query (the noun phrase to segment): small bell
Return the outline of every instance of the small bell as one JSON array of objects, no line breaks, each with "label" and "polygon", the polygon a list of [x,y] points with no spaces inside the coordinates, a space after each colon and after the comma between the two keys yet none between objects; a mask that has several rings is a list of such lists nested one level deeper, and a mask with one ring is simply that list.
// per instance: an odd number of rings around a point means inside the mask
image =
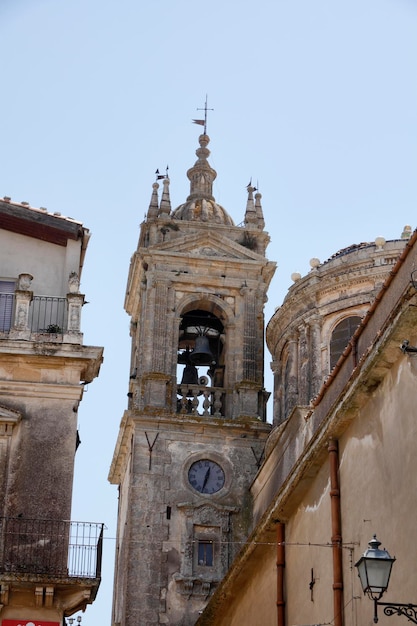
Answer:
[{"label": "small bell", "polygon": [[197,369],[194,365],[190,364],[186,364],[184,369],[182,378],[181,383],[181,385],[198,385],[198,373]]}]

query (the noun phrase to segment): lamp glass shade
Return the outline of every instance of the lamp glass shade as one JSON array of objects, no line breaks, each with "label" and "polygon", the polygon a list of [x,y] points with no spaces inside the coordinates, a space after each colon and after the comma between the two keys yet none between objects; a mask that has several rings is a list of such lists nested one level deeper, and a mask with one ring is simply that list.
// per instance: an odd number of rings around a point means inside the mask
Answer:
[{"label": "lamp glass shade", "polygon": [[368,593],[373,598],[380,598],[387,588],[389,583],[392,566],[395,559],[391,557],[387,551],[379,549],[380,542],[375,537],[369,544],[369,548],[355,565],[358,569],[359,576],[364,593]]}]

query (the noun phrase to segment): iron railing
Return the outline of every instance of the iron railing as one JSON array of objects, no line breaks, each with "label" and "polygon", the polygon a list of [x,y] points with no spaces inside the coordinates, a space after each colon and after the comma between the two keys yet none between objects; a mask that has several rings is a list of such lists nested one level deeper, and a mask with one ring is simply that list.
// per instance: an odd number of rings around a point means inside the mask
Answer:
[{"label": "iron railing", "polygon": [[9,574],[45,575],[62,578],[74,577],[99,579],[101,575],[103,532],[103,524],[57,520],[13,518],[0,518],[0,573]]},{"label": "iron railing", "polygon": [[34,296],[29,308],[29,325],[32,332],[42,332],[62,334],[67,326],[67,298],[48,296]]},{"label": "iron railing", "polygon": [[[29,305],[29,316],[28,325],[32,333],[47,333],[62,334],[67,328],[68,319],[67,304],[67,299],[62,297],[50,296],[34,296]],[[0,332],[9,332],[15,322],[14,318],[15,314],[15,293],[0,293]]]}]

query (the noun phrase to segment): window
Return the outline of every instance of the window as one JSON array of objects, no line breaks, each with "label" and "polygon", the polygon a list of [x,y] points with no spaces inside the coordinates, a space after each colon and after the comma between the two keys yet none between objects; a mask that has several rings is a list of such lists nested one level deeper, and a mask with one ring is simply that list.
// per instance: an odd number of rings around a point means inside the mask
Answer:
[{"label": "window", "polygon": [[357,316],[352,316],[342,320],[334,329],[331,337],[330,346],[330,371],[334,368],[337,362],[361,321],[361,318]]},{"label": "window", "polygon": [[198,555],[198,566],[205,566],[209,567],[213,566],[213,542],[205,540],[199,540],[197,545]]},{"label": "window", "polygon": [[0,280],[0,332],[9,332],[11,325],[14,299],[15,283],[14,281],[5,281]]}]

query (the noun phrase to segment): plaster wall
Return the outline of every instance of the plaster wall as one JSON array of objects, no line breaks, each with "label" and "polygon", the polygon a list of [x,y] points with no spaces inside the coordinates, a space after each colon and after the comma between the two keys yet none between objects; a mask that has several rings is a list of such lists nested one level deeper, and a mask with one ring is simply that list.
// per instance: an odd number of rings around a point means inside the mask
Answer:
[{"label": "plaster wall", "polygon": [[70,513],[77,424],[77,414],[72,410],[77,401],[76,396],[64,398],[41,398],[33,385],[34,397],[25,397],[18,400],[0,395],[0,402],[20,412],[22,416],[21,422],[14,427],[12,449],[7,480],[7,494],[4,515],[11,517],[23,516],[27,518],[50,519],[70,519]]},{"label": "plaster wall", "polygon": [[[412,355],[399,358],[368,402],[360,410],[358,416],[341,439],[341,453],[340,474],[342,498],[343,539],[354,547],[354,561],[358,560],[367,547],[367,543],[375,533],[382,544],[398,561],[394,565],[386,600],[399,602],[415,602],[414,552],[412,547],[417,542],[415,520],[417,513],[417,475],[415,469],[415,442],[417,435],[417,414],[415,402],[415,393],[417,382],[417,361]],[[353,584],[354,594],[350,593],[346,585],[346,601],[358,602],[363,619],[371,614],[371,603],[363,595],[355,572]],[[349,564],[345,558],[344,568],[346,581],[349,582]],[[381,614],[379,623],[383,626],[391,621]],[[353,626],[362,622],[351,620]]]},{"label": "plaster wall", "polygon": [[[29,273],[34,277],[30,289],[37,295],[59,296],[64,297],[68,291],[68,278],[71,271],[80,274],[80,259],[81,241],[68,240],[66,247],[0,229],[0,246],[2,262],[0,279],[16,279],[20,273]],[[44,259],[48,259],[47,264]]]},{"label": "plaster wall", "polygon": [[[238,597],[230,596],[221,613],[211,623],[217,626],[277,626],[276,589],[276,547],[268,547],[256,561],[245,568],[245,578],[239,589]],[[210,616],[207,621],[203,623],[210,623]]]},{"label": "plaster wall", "polygon": [[[417,514],[417,476],[415,470],[415,439],[417,435],[417,423],[414,397],[417,381],[417,360],[411,356],[401,356],[400,351],[398,359],[381,384],[355,411],[354,418],[339,439],[343,570],[344,588],[344,626],[367,626],[372,624],[373,608],[371,602],[362,594],[355,565],[375,532],[397,562],[394,566],[387,598],[397,602],[409,602],[414,600],[414,558],[410,550],[410,542],[415,543],[415,518]],[[285,577],[287,624],[331,623],[333,618],[333,561],[331,543],[332,534],[329,473],[328,459],[323,453],[321,466],[304,491],[296,509],[291,505],[285,511],[288,516],[286,527],[286,560]],[[252,622],[244,621],[246,597],[239,597],[237,613],[242,623],[248,625]],[[258,579],[268,576],[267,570],[257,559]],[[380,611],[379,624],[388,626],[391,622]],[[263,612],[265,604],[262,599],[257,606]],[[342,413],[339,417],[343,420],[347,415]],[[272,558],[273,547],[268,558]],[[253,564],[247,568],[250,573]]]},{"label": "plaster wall", "polygon": [[[399,351],[399,358],[381,384],[355,412],[354,418],[339,439],[343,570],[344,588],[345,626],[364,626],[372,623],[373,608],[371,603],[362,593],[354,564],[365,550],[374,532],[401,565],[394,565],[388,597],[398,602],[410,602],[414,597],[413,563],[410,559],[410,538],[415,537],[415,518],[417,514],[417,477],[415,471],[414,441],[417,434],[417,424],[414,400],[417,381],[417,361],[408,356],[401,356]],[[295,510],[288,509],[289,518],[286,524],[286,607],[288,624],[330,623],[333,618],[333,567],[331,542],[332,532],[330,502],[329,467],[327,459],[322,455],[323,462]],[[378,622],[383,626],[391,622],[381,614]],[[309,585],[314,582],[312,591]]]},{"label": "plaster wall", "polygon": [[333,618],[332,575],[332,563],[333,559],[331,544],[332,530],[331,525],[329,463],[325,462],[318,472],[313,482],[286,525],[285,538],[285,547],[286,563],[285,572],[286,606],[288,624],[319,624],[332,623]]}]

